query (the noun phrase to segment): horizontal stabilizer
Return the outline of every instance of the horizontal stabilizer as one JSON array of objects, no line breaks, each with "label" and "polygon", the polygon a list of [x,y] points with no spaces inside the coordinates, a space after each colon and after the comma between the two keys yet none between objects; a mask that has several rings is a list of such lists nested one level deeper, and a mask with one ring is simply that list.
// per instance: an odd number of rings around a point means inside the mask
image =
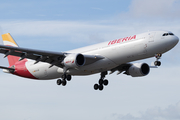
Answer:
[{"label": "horizontal stabilizer", "polygon": [[0,69],[5,69],[3,71],[8,73],[12,73],[16,70],[13,68],[11,68],[0,66]]}]

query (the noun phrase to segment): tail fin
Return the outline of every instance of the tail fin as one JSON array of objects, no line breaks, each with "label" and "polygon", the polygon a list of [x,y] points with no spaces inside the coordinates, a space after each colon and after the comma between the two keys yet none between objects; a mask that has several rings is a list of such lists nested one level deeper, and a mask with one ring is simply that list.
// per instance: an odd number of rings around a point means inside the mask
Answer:
[{"label": "tail fin", "polygon": [[[15,42],[10,34],[11,33],[5,33],[7,34],[3,34],[2,37],[4,45],[9,46],[18,47],[17,43]],[[15,65],[15,63],[19,61],[20,57],[12,56],[10,55],[6,58],[8,58],[8,60],[10,67],[14,65]]]}]

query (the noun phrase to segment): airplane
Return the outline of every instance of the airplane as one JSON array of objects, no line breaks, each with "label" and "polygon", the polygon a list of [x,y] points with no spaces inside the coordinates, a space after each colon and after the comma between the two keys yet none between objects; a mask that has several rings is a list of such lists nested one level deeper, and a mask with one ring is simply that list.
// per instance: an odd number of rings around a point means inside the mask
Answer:
[{"label": "airplane", "polygon": [[[44,80],[57,79],[57,85],[66,86],[67,82],[71,80],[72,76],[82,76],[95,74],[100,73],[100,78],[98,82],[94,85],[94,89],[102,91],[110,82],[105,78],[108,73],[111,74],[117,71],[117,74],[123,73],[123,74],[132,76],[133,77],[142,77],[148,75],[150,71],[150,68],[156,68],[162,64],[159,60],[163,54],[173,48],[179,42],[179,38],[171,32],[167,31],[152,31],[139,34],[121,38],[81,48],[64,52],[56,52],[40,50],[31,49],[20,47],[17,44],[9,33],[3,34],[2,37],[4,45],[0,45],[0,53],[5,54],[4,58],[8,58],[9,63],[9,67],[0,66],[1,69],[3,69],[3,72],[8,73],[22,77],[39,80]],[[130,63],[135,61],[145,59],[151,57],[155,57],[156,59],[152,66],[150,66],[146,63]]]}]

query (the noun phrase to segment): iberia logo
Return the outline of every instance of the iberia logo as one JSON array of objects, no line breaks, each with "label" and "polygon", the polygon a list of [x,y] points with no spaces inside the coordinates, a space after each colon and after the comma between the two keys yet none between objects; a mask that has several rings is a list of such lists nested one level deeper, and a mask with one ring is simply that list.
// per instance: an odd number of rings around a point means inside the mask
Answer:
[{"label": "iberia logo", "polygon": [[74,63],[74,60],[71,62]]}]

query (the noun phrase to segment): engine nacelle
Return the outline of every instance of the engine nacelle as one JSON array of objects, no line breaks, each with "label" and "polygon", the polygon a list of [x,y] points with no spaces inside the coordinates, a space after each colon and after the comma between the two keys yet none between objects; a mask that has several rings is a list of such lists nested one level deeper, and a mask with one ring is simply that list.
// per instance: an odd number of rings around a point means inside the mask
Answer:
[{"label": "engine nacelle", "polygon": [[67,55],[64,59],[63,64],[64,64],[66,68],[77,68],[84,65],[85,63],[85,57],[81,54],[71,54]]},{"label": "engine nacelle", "polygon": [[136,63],[132,64],[132,65],[128,70],[128,74],[132,76],[133,77],[139,77],[148,75],[150,71],[150,68],[148,64],[144,63]]}]

